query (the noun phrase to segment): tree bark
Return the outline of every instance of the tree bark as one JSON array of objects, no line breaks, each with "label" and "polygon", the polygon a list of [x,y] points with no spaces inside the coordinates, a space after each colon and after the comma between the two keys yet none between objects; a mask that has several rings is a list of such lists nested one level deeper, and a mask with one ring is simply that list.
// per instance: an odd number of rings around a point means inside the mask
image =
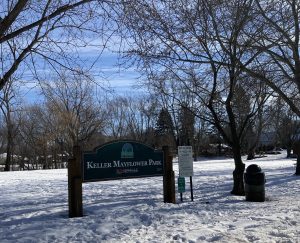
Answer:
[{"label": "tree bark", "polygon": [[11,148],[9,147],[11,147],[8,143],[6,153],[6,158],[4,171],[10,171],[11,165]]},{"label": "tree bark", "polygon": [[296,170],[295,175],[300,175],[300,142],[295,142],[293,146],[293,153],[297,154]]},{"label": "tree bark", "polygon": [[298,175],[296,176],[300,175],[300,154],[298,154],[297,157],[296,170],[295,175]]},{"label": "tree bark", "polygon": [[13,130],[10,117],[10,113],[8,111],[7,118],[7,142],[6,155],[6,159],[4,171],[10,171],[11,169],[11,165],[12,149],[13,143],[12,128]]},{"label": "tree bark", "polygon": [[234,155],[235,168],[233,172],[233,188],[230,194],[242,196],[245,195],[244,186],[244,176],[245,164],[242,162],[240,149],[238,148],[233,148],[233,157]]},{"label": "tree bark", "polygon": [[251,148],[250,148],[248,152],[247,159],[248,160],[253,160],[255,157],[255,147]]},{"label": "tree bark", "polygon": [[289,145],[287,148],[287,158],[290,158],[291,156],[291,147]]}]

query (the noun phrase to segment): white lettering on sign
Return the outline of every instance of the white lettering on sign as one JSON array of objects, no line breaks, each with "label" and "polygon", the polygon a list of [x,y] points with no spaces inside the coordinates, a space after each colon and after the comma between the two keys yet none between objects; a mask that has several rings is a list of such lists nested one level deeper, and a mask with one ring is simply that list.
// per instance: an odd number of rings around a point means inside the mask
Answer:
[{"label": "white lettering on sign", "polygon": [[155,161],[151,159],[149,159],[149,165],[153,165],[160,166],[162,165],[162,161]]},{"label": "white lettering on sign", "polygon": [[144,166],[148,166],[148,162],[146,161],[131,161],[127,162],[117,161],[113,161],[113,167],[129,167]]},{"label": "white lettering on sign", "polygon": [[193,176],[193,157],[192,146],[178,146],[178,156],[179,172],[179,176],[182,177],[186,177]]},{"label": "white lettering on sign", "polygon": [[118,168],[135,167],[154,166],[160,166],[162,165],[162,161],[160,160],[154,160],[150,159],[147,161],[119,161],[119,160],[111,162],[101,162],[87,161],[86,163],[86,167],[88,170],[91,169],[97,169],[114,168]]},{"label": "white lettering on sign", "polygon": [[111,168],[112,166],[112,164],[110,163],[103,163],[99,162],[87,161],[87,169],[91,169],[106,168]]}]

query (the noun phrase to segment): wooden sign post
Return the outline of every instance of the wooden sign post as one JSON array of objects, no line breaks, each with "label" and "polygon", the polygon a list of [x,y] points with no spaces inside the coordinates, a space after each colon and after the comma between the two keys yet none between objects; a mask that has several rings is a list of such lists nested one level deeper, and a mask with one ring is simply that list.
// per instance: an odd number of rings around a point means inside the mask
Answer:
[{"label": "wooden sign post", "polygon": [[121,140],[108,143],[94,149],[94,151],[82,152],[79,146],[75,146],[73,149],[73,158],[69,159],[68,164],[68,183],[69,217],[83,217],[82,188],[82,182],[91,182],[109,180],[125,179],[146,177],[163,176],[163,194],[165,203],[175,203],[175,179],[172,162],[172,157],[167,146],[163,147],[163,151],[154,149],[146,145],[135,141]]},{"label": "wooden sign post", "polygon": [[163,146],[164,158],[164,173],[163,180],[164,202],[167,203],[176,203],[175,194],[175,175],[173,169],[172,159],[172,155],[170,155],[169,148],[168,146]]},{"label": "wooden sign post", "polygon": [[73,158],[68,160],[68,184],[69,206],[69,216],[70,218],[75,217],[81,217],[83,216],[82,195],[82,179],[81,158],[81,151],[80,146],[74,146],[73,151]]}]

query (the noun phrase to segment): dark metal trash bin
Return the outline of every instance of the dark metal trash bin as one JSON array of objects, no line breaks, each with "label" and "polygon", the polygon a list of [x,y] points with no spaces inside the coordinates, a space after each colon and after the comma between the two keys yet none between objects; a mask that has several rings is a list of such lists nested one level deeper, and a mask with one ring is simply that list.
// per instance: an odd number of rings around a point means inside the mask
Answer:
[{"label": "dark metal trash bin", "polygon": [[264,202],[265,200],[265,176],[264,172],[262,172],[260,167],[256,164],[252,164],[247,167],[245,174],[244,172],[245,191],[246,201],[260,202]]}]

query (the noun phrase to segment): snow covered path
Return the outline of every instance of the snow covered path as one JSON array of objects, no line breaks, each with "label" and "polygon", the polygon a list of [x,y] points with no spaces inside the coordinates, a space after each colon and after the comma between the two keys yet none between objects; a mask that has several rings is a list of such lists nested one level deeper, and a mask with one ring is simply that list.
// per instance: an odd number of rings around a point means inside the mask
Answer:
[{"label": "snow covered path", "polygon": [[[67,192],[67,170],[49,170],[0,173],[0,242],[115,242],[265,242],[300,242],[300,178],[293,175],[295,168],[295,159],[285,159],[283,154],[254,160],[250,163],[258,163],[266,175],[266,202],[261,203],[251,202],[246,202],[244,197],[231,196],[233,159],[209,159],[194,162],[194,202],[191,203],[189,189],[184,195],[184,202],[180,201],[177,193],[177,204],[163,204],[162,181],[161,177],[89,183],[83,185],[83,201],[85,217],[68,219]],[[175,174],[177,178],[177,164],[174,163]],[[246,165],[251,164],[246,161]]]}]

